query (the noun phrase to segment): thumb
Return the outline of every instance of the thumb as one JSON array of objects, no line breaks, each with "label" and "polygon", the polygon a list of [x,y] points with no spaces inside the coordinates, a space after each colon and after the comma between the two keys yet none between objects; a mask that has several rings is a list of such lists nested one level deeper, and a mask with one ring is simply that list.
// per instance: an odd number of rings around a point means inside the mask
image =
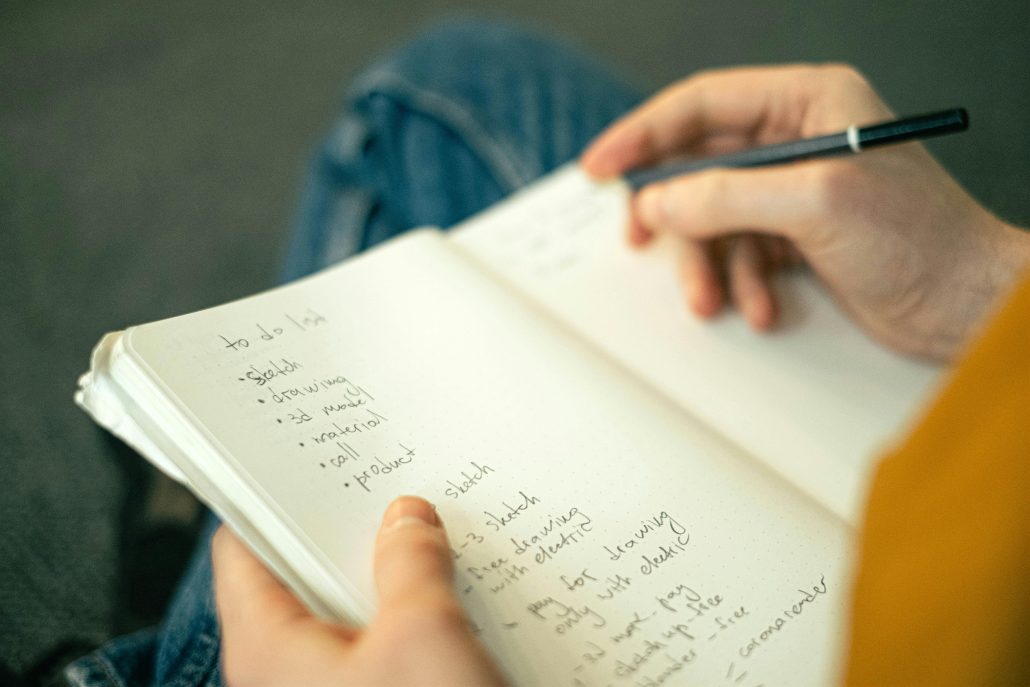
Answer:
[{"label": "thumb", "polygon": [[637,195],[634,205],[636,216],[645,227],[654,232],[677,234],[695,239],[709,239],[746,230],[778,235],[802,244],[805,238],[805,227],[810,226],[818,211],[816,186],[813,182],[815,166],[803,163],[788,166],[754,169],[713,169],[681,176],[668,181],[648,185]]},{"label": "thumb", "polygon": [[405,496],[394,500],[386,510],[376,541],[374,565],[374,575],[379,595],[379,604],[382,612],[388,613],[394,610],[420,608],[424,610],[439,610],[451,613],[463,613],[452,587],[454,572],[447,536],[433,506],[422,498]]}]

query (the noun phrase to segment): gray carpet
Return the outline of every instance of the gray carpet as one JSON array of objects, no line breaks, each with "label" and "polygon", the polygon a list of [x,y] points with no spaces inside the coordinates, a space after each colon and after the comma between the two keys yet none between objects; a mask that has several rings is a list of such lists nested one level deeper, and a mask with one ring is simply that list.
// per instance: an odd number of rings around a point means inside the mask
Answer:
[{"label": "gray carpet", "polygon": [[[458,2],[385,0],[360,4],[317,0],[159,3],[5,0],[0,12],[0,513],[0,682],[31,670],[33,680],[42,680],[65,658],[119,632],[153,620],[184,557],[182,539],[132,536],[165,521],[185,526],[196,513],[191,504],[98,432],[71,404],[71,391],[95,340],[106,330],[212,305],[272,285],[305,157],[329,122],[345,82],[374,56],[442,15],[466,6]],[[1028,41],[1030,2],[1011,0],[988,3],[796,1],[720,3],[716,2],[513,1],[480,4],[497,15],[520,18],[599,53],[647,89],[697,68],[752,62],[841,59],[862,67],[897,111],[908,114],[959,104],[970,108],[974,131],[931,146],[975,196],[1009,220],[1030,224],[1030,142],[1025,127],[1030,109]]]}]

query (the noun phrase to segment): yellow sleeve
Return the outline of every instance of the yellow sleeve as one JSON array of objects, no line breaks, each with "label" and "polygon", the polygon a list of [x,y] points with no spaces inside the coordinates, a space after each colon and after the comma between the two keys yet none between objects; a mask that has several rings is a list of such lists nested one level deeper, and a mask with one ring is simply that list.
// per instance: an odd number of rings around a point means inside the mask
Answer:
[{"label": "yellow sleeve", "polygon": [[1025,280],[958,367],[950,381],[909,438],[880,464],[867,504],[854,597],[850,649],[846,672],[847,685],[1030,685],[1030,281]]}]

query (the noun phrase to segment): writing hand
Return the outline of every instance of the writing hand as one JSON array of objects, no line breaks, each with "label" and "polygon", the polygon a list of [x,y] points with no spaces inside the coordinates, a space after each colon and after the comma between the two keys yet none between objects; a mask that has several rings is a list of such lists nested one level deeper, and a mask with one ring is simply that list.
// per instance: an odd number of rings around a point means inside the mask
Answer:
[{"label": "writing hand", "polygon": [[[1030,237],[998,219],[975,202],[917,142],[856,155],[754,169],[712,169],[649,185],[634,197],[629,230],[630,243],[642,245],[656,232],[683,237],[682,278],[689,306],[701,316],[714,316],[730,298],[755,329],[768,329],[776,322],[776,304],[769,278],[776,269],[800,261],[808,264],[856,321],[878,339],[899,350],[942,360],[954,358],[996,299],[1008,288],[1030,256]],[[850,67],[830,65],[734,69],[700,74],[671,86],[605,131],[584,153],[581,165],[594,176],[610,177],[672,157],[705,157],[770,143],[825,134],[892,118],[892,114],[862,77]]]},{"label": "writing hand", "polygon": [[463,610],[452,589],[453,569],[446,534],[431,504],[414,497],[401,497],[388,507],[376,541],[374,571],[379,597],[379,613],[366,629],[350,628],[316,618],[223,526],[216,532],[212,547],[216,600],[222,635],[223,676],[231,687],[274,685],[363,685],[502,685],[500,673],[470,630]]}]

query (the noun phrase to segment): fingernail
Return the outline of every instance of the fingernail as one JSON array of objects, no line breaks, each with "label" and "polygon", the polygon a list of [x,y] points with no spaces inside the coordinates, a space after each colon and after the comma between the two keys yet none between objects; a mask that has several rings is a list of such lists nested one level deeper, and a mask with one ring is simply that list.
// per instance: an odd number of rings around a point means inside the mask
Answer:
[{"label": "fingernail", "polygon": [[722,305],[720,292],[708,285],[697,282],[690,282],[687,288],[687,299],[694,313],[703,318],[711,318],[718,314]]},{"label": "fingernail", "polygon": [[764,294],[753,294],[749,297],[744,299],[741,306],[745,319],[754,330],[759,331],[766,331],[771,327],[772,321],[772,305],[765,299]]},{"label": "fingernail", "polygon": [[690,280],[685,287],[687,301],[690,305],[692,310],[697,314],[702,316],[706,316],[709,310],[706,292],[703,286],[695,280]]},{"label": "fingernail", "polygon": [[393,501],[388,507],[384,515],[382,525],[383,529],[395,529],[416,524],[421,525],[439,526],[440,521],[434,507],[427,501],[418,497],[410,496],[404,496]]},{"label": "fingernail", "polygon": [[639,194],[638,207],[639,215],[645,225],[650,228],[653,228],[661,225],[664,217],[663,192],[656,188],[646,188]]},{"label": "fingernail", "polygon": [[388,531],[395,531],[409,526],[416,525],[424,528],[427,525],[433,525],[433,523],[429,523],[425,520],[414,516],[403,516],[384,526],[384,529]]}]

